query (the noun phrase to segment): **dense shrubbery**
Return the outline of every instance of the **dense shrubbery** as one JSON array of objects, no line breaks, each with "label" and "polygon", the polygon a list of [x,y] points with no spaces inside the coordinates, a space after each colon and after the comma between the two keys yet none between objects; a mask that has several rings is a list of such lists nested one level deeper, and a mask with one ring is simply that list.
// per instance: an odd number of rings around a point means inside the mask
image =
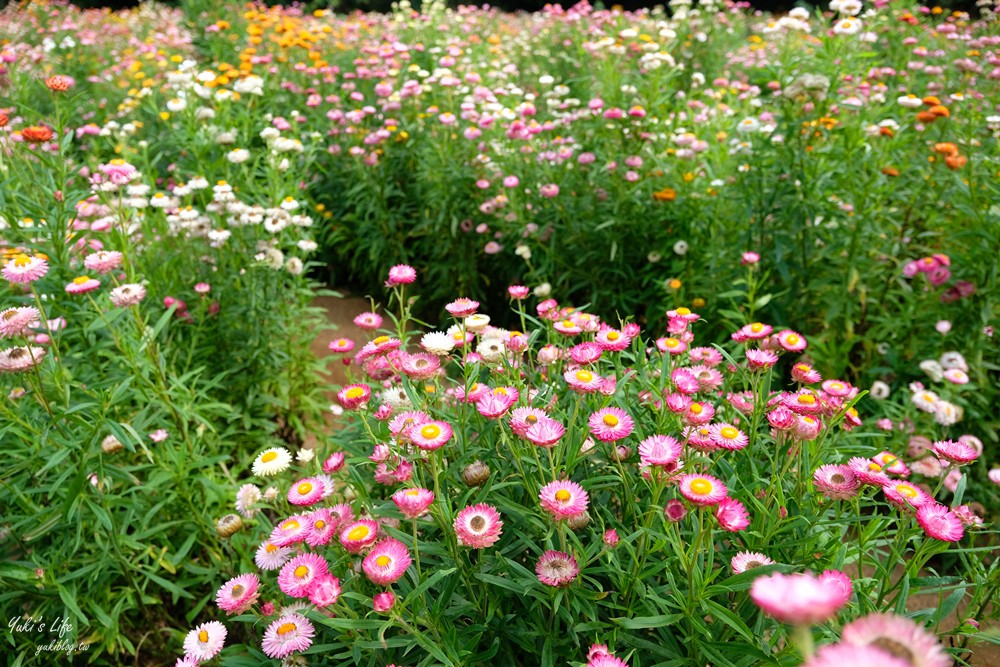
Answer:
[{"label": "dense shrubbery", "polygon": [[[866,624],[837,627],[878,610],[904,614],[911,592],[938,591],[946,601],[914,619],[966,646],[975,624],[942,622],[961,601],[962,619],[987,621],[997,582],[993,532],[973,524],[995,516],[996,374],[997,222],[997,29],[993,23],[911,7],[880,6],[856,19],[802,15],[771,21],[729,6],[630,13],[577,8],[517,16],[470,8],[342,17],[290,8],[235,7],[189,0],[182,11],[153,5],[115,14],[41,3],[0,13],[0,232],[4,285],[0,293],[0,434],[9,463],[0,477],[3,617],[27,619],[5,641],[24,664],[49,664],[48,636],[31,630],[30,619],[65,617],[90,660],[111,665],[137,654],[158,664],[180,649],[188,625],[220,617],[212,598],[224,580],[292,554],[255,551],[301,500],[312,524],[287,547],[331,574],[317,586],[246,577],[218,605],[260,625],[230,624],[225,661],[251,665],[308,626],[316,631],[310,652],[365,665],[518,662],[514,641],[528,648],[527,664],[796,664],[810,652],[805,630],[787,636],[784,614],[729,568],[738,551],[761,550],[781,573],[837,569],[849,574],[814,633],[818,643],[851,643]],[[358,415],[330,424],[311,342],[323,321],[311,305],[325,276],[379,295],[388,269],[402,262],[416,266],[420,300],[403,292],[413,275],[395,268],[386,330],[358,343],[355,385],[339,395]],[[431,354],[417,354],[416,314],[432,323],[457,293],[481,299],[500,330],[459,318],[475,335],[458,351],[444,350],[455,331],[420,339]],[[835,473],[815,469],[873,456],[867,486],[849,500],[823,500]],[[453,527],[458,511],[481,503],[494,507],[505,525],[496,543]],[[372,556],[336,546],[334,506],[383,540]],[[559,521],[541,488],[567,479],[587,491],[587,511]],[[418,486],[436,496],[426,517],[401,520],[391,497]],[[713,445],[686,428],[691,400],[714,408]],[[709,487],[728,489],[722,508],[703,506],[681,475],[710,475]],[[186,636],[189,655],[214,651],[221,625]],[[602,418],[608,408],[631,433],[600,446]],[[508,417],[536,409],[555,446]],[[435,421],[438,435],[417,435],[399,416],[412,408],[414,422]],[[796,327],[798,340],[760,335],[767,321]],[[937,641],[902,620],[890,621],[923,648]],[[377,574],[380,548],[401,576]],[[749,355],[729,335],[738,329],[755,342]],[[941,461],[978,453],[961,471]],[[517,283],[517,309],[507,313],[508,285]],[[295,476],[256,486],[293,464]],[[929,506],[915,516],[898,494]],[[569,576],[568,586],[547,587],[544,577]],[[587,306],[561,309],[548,295]],[[586,647],[609,642],[616,657]],[[287,591],[311,602],[288,606]]]}]

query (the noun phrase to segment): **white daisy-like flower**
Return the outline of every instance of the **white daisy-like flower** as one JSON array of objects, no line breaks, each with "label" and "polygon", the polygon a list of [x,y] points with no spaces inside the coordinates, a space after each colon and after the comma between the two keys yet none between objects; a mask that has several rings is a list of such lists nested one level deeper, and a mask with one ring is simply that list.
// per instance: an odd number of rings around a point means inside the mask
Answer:
[{"label": "white daisy-like flower", "polygon": [[912,403],[920,410],[930,413],[935,411],[935,405],[940,399],[934,392],[923,390],[914,393],[911,398]]},{"label": "white daisy-like flower", "polygon": [[443,356],[451,352],[455,346],[454,342],[450,336],[445,333],[436,332],[430,332],[422,336],[420,344],[423,349],[432,354]]},{"label": "white daisy-like flower", "polygon": [[245,484],[241,486],[236,495],[235,507],[238,512],[247,519],[253,518],[260,510],[252,506],[261,500],[262,496],[260,489],[256,485],[250,484]]},{"label": "white daisy-like flower", "polygon": [[261,476],[272,476],[284,471],[288,468],[292,460],[292,456],[285,448],[279,447],[274,447],[261,452],[252,465],[252,471],[254,475]]}]

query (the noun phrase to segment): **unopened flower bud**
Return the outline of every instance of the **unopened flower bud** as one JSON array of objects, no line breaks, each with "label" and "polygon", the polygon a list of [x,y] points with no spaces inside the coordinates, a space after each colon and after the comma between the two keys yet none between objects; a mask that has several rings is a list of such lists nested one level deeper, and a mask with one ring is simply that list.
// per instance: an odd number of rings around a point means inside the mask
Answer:
[{"label": "unopened flower bud", "polygon": [[462,480],[469,486],[480,486],[488,480],[491,472],[489,466],[482,462],[477,460],[467,466],[462,473]]},{"label": "unopened flower bud", "polygon": [[114,454],[120,451],[124,448],[123,444],[113,435],[109,435],[102,441],[101,445],[103,452],[107,454]]},{"label": "unopened flower bud", "polygon": [[228,514],[219,519],[216,524],[216,530],[219,535],[224,538],[229,538],[240,530],[243,525],[242,520],[238,514]]},{"label": "unopened flower bud", "polygon": [[584,512],[568,517],[567,524],[570,529],[574,531],[582,530],[584,528],[590,523],[590,514],[585,510]]}]

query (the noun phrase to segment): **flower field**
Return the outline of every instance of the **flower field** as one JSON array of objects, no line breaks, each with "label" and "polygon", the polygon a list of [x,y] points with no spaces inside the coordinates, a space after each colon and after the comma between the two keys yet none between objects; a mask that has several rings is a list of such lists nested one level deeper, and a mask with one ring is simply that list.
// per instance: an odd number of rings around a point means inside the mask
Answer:
[{"label": "flower field", "polygon": [[[776,16],[713,0],[631,12],[582,4],[514,15],[488,7],[398,4],[387,14],[188,0],[112,12],[52,2],[13,3],[0,12],[0,484],[0,613],[7,625],[0,651],[16,667],[59,664],[602,667],[946,667],[1000,662],[1000,449],[1000,356],[994,336],[1000,304],[1000,8],[981,0],[974,15],[896,0],[841,0]],[[341,290],[365,298],[345,322],[332,322],[325,309]]]}]

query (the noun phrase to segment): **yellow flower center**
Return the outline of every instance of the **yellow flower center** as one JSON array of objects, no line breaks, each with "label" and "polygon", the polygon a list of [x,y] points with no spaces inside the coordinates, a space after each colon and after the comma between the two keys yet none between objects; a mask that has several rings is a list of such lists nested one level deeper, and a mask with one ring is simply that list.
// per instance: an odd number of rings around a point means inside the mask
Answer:
[{"label": "yellow flower center", "polygon": [[358,525],[350,530],[347,535],[348,540],[355,541],[361,540],[367,537],[370,533],[370,528],[365,525]]},{"label": "yellow flower center", "polygon": [[14,265],[19,268],[26,266],[30,263],[31,259],[28,255],[21,253],[14,257]]},{"label": "yellow flower center", "polygon": [[793,345],[797,344],[800,340],[798,336],[794,334],[791,334],[786,337],[786,342],[791,345]]},{"label": "yellow flower center", "polygon": [[576,377],[579,381],[587,383],[591,382],[593,379],[593,375],[588,371],[584,370],[576,371]]},{"label": "yellow flower center", "polygon": [[493,394],[494,395],[505,396],[509,395],[506,389],[502,387],[494,389]]},{"label": "yellow flower center", "polygon": [[198,634],[198,638],[201,643],[205,643],[208,642],[209,636],[206,630],[202,629]]},{"label": "yellow flower center", "polygon": [[415,490],[416,489],[412,489],[407,491],[406,490],[405,495],[408,497],[416,497],[419,495],[419,491]]},{"label": "yellow flower center", "polygon": [[911,499],[917,497],[918,493],[915,488],[907,484],[901,484],[896,486],[896,490],[899,494]]},{"label": "yellow flower center", "polygon": [[815,404],[816,400],[814,396],[810,394],[803,394],[798,396],[797,401],[798,403],[806,405],[811,405]]},{"label": "yellow flower center", "polygon": [[381,555],[376,558],[375,562],[377,566],[382,567],[386,567],[391,563],[391,559],[387,556]]},{"label": "yellow flower center", "polygon": [[422,437],[428,439],[432,439],[437,437],[440,435],[441,431],[440,427],[436,425],[432,424],[427,425],[423,426],[420,432]]},{"label": "yellow flower center", "polygon": [[702,478],[698,478],[691,482],[690,486],[690,490],[697,495],[707,495],[712,492],[713,486],[711,482]]},{"label": "yellow flower center", "polygon": [[558,501],[563,502],[570,500],[571,496],[570,492],[565,489],[560,489],[555,493],[555,497]]},{"label": "yellow flower center", "polygon": [[327,524],[324,520],[320,519],[320,520],[315,521],[314,525],[315,529],[320,530],[324,529]]},{"label": "yellow flower center", "polygon": [[669,338],[665,340],[665,345],[670,348],[674,348],[678,346],[681,342],[674,338]]},{"label": "yellow flower center", "polygon": [[283,636],[296,630],[298,626],[291,622],[282,624],[277,630],[277,634],[280,636]]},{"label": "yellow flower center", "polygon": [[387,336],[379,336],[372,341],[376,345],[381,345],[388,342],[391,339]]},{"label": "yellow flower center", "polygon": [[306,565],[301,565],[296,567],[293,573],[296,578],[302,578],[306,577],[309,573],[309,569]]},{"label": "yellow flower center", "polygon": [[261,463],[268,463],[278,458],[277,452],[272,451],[268,451],[263,454],[261,458]]},{"label": "yellow flower center", "polygon": [[843,389],[843,384],[834,382],[836,383],[832,383],[829,385],[832,389],[839,390]]},{"label": "yellow flower center", "polygon": [[611,414],[605,414],[602,420],[604,424],[610,427],[618,426],[619,420],[615,415]]},{"label": "yellow flower center", "polygon": [[452,336],[456,341],[460,341],[464,340],[465,336],[460,332],[455,332]]},{"label": "yellow flower center", "polygon": [[356,399],[362,397],[364,394],[364,390],[360,387],[353,387],[344,394],[349,399]]},{"label": "yellow flower center", "polygon": [[868,465],[868,470],[874,472],[881,472],[882,468],[882,466],[876,463],[873,462]]},{"label": "yellow flower center", "polygon": [[613,331],[607,335],[607,339],[610,341],[616,341],[620,337],[618,333]]},{"label": "yellow flower center", "polygon": [[313,487],[312,483],[306,482],[302,482],[304,483],[299,484],[297,488],[297,493],[301,495],[307,495],[312,491]]},{"label": "yellow flower center", "polygon": [[280,526],[281,530],[286,531],[294,530],[300,527],[298,520],[294,519],[290,519],[283,522]]},{"label": "yellow flower center", "polygon": [[694,414],[700,414],[704,411],[701,405],[697,403],[693,403],[688,410]]},{"label": "yellow flower center", "polygon": [[90,281],[90,278],[87,276],[80,276],[73,279],[73,283],[77,285],[82,285]]},{"label": "yellow flower center", "polygon": [[272,543],[268,543],[265,547],[265,550],[269,553],[273,553],[277,551],[278,547]]},{"label": "yellow flower center", "polygon": [[764,328],[763,324],[758,322],[759,323],[755,323],[751,324],[750,328],[752,332],[757,333],[761,332]]},{"label": "yellow flower center", "polygon": [[564,320],[562,324],[566,328],[572,328],[576,325],[570,320]]},{"label": "yellow flower center", "polygon": [[691,313],[690,309],[689,309],[685,307],[678,307],[675,312],[679,315],[687,315]]},{"label": "yellow flower center", "polygon": [[736,428],[730,427],[724,427],[720,432],[721,436],[727,439],[734,439],[738,437],[739,432]]}]

